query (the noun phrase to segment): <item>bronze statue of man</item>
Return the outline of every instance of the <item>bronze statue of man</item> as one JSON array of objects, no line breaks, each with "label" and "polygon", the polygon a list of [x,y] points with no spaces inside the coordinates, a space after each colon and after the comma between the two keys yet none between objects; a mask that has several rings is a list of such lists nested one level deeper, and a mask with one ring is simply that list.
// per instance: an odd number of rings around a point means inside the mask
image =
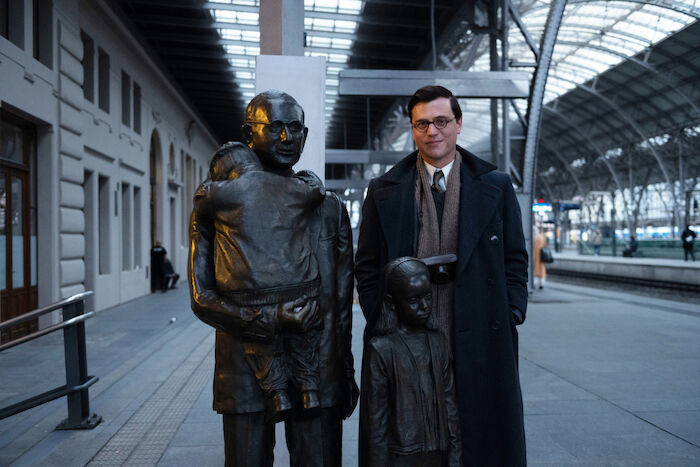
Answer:
[{"label": "bronze statue of man", "polygon": [[[321,408],[309,417],[308,411],[294,410],[285,422],[287,443],[292,466],[341,466],[342,419],[351,415],[357,401],[358,390],[354,380],[353,358],[351,353],[352,259],[352,237],[347,212],[337,196],[327,192],[311,221],[311,229],[318,233],[312,246],[317,260],[320,283],[318,298],[304,303],[294,300],[243,308],[225,297],[217,286],[216,263],[222,258],[221,245],[216,246],[214,222],[210,214],[193,209],[190,226],[189,279],[193,310],[200,319],[216,328],[216,359],[214,381],[214,409],[223,415],[224,435],[227,466],[244,465],[273,466],[274,424],[265,422],[265,397],[247,360],[244,349],[248,340],[270,335],[269,323],[260,317],[275,317],[280,328],[299,334],[315,327],[321,327],[318,353],[320,376],[318,395]],[[242,128],[243,140],[257,155],[265,171],[288,177],[294,176],[293,166],[300,158],[308,130],[304,125],[304,111],[292,96],[278,91],[267,91],[253,98],[246,109],[246,119]],[[285,254],[294,253],[282,250],[288,245],[276,245]]]}]

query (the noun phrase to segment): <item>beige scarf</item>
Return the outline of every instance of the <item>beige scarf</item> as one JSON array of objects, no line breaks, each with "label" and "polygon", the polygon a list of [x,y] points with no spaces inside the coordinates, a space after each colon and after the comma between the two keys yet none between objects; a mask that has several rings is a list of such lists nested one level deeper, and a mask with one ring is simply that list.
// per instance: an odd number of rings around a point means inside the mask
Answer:
[{"label": "beige scarf", "polygon": [[[418,240],[416,257],[420,258],[448,254],[457,254],[458,244],[459,210],[460,189],[461,185],[460,172],[462,159],[460,153],[456,151],[455,160],[447,180],[441,230],[438,226],[437,214],[431,191],[431,183],[426,169],[420,154],[417,158],[417,170],[418,176],[416,180],[415,193],[416,205],[420,207],[418,226]],[[452,350],[453,331],[453,282],[442,285],[433,284],[433,312],[437,320],[439,329],[447,338]]]}]

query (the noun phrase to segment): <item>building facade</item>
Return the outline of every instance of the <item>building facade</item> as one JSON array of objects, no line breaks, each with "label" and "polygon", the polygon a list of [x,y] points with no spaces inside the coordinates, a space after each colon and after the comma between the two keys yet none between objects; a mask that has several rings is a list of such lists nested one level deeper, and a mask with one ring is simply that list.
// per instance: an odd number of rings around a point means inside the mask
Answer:
[{"label": "building facade", "polygon": [[[85,290],[96,292],[86,306],[98,310],[150,293],[150,248],[160,240],[177,272],[186,272],[187,226],[193,191],[206,175],[209,157],[219,143],[156,61],[124,22],[102,0],[8,0],[0,2],[0,145],[0,288],[2,321]],[[45,316],[43,320],[12,332],[19,333],[54,322],[58,316]]]}]

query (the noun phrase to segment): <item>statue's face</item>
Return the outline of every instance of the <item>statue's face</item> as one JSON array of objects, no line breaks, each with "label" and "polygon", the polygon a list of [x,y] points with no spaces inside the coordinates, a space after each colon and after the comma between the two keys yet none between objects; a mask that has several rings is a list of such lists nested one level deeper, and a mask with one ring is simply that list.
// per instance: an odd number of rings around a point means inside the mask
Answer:
[{"label": "statue's face", "polygon": [[422,267],[417,270],[413,268],[405,274],[397,288],[394,292],[393,300],[398,318],[404,323],[411,326],[423,327],[427,321],[432,310],[432,289],[428,271],[426,267]]},{"label": "statue's face", "polygon": [[265,105],[258,106],[248,113],[244,129],[245,137],[250,148],[254,150],[265,168],[273,170],[288,170],[299,161],[304,145],[308,129],[304,126],[302,109],[296,102],[282,98],[267,101]]}]

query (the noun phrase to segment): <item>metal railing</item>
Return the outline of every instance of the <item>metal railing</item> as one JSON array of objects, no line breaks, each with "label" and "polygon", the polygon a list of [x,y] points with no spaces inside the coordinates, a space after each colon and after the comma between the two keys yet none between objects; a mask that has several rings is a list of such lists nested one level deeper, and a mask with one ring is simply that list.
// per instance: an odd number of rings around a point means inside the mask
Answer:
[{"label": "metal railing", "polygon": [[42,308],[27,313],[0,324],[0,331],[23,322],[57,310],[62,309],[63,321],[9,342],[0,345],[0,352],[53,332],[63,329],[66,378],[66,384],[30,398],[0,409],[0,420],[21,412],[67,395],[68,417],[58,425],[55,429],[91,429],[101,422],[102,416],[90,413],[88,388],[100,379],[87,374],[87,364],[85,334],[85,320],[95,315],[95,312],[84,313],[84,300],[94,294],[92,291],[86,291]]}]

